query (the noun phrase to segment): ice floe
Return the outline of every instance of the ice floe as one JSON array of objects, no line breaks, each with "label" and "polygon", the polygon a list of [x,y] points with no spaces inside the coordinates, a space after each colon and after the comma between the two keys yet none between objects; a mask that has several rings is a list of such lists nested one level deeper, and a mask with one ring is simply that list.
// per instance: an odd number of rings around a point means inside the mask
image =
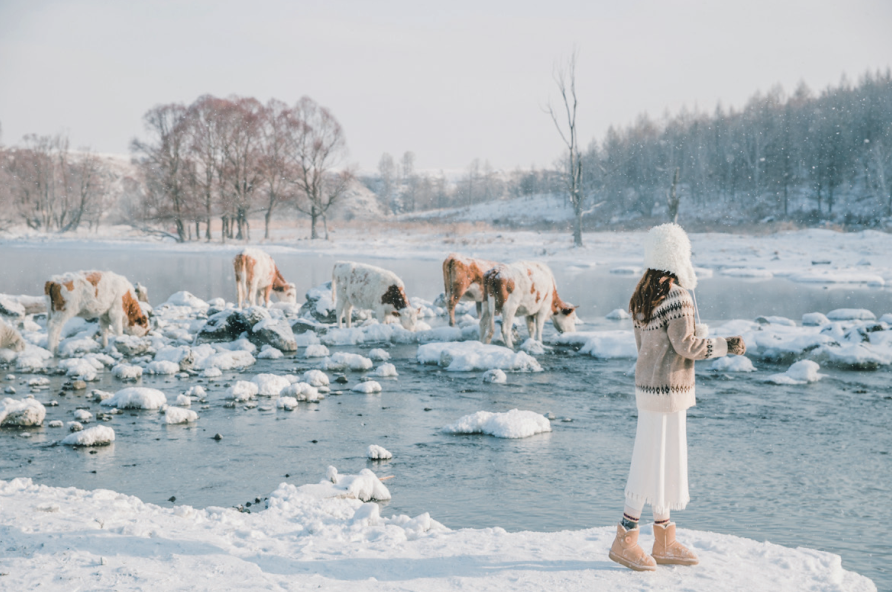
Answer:
[{"label": "ice floe", "polygon": [[507,412],[499,413],[481,411],[464,416],[455,422],[442,428],[443,432],[453,434],[485,434],[501,438],[523,438],[552,430],[549,420],[543,415],[530,411],[513,409]]}]

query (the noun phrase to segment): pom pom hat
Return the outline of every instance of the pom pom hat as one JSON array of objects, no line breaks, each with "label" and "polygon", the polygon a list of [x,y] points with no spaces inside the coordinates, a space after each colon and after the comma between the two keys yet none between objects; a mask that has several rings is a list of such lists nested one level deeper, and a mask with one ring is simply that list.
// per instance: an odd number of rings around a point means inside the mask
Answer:
[{"label": "pom pom hat", "polygon": [[691,243],[685,232],[679,225],[672,223],[667,223],[652,228],[646,236],[644,264],[646,268],[674,273],[681,287],[693,291],[697,285],[697,278],[691,262]]}]

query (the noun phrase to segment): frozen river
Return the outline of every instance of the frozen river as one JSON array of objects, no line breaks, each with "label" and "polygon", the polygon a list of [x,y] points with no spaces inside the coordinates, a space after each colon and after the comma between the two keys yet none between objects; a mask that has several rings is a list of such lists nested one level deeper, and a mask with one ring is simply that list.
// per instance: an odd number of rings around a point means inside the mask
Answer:
[{"label": "frozen river", "polygon": [[[450,528],[497,526],[510,530],[556,530],[615,524],[620,513],[637,417],[628,360],[601,361],[563,347],[537,357],[545,372],[508,374],[508,385],[483,385],[480,373],[456,373],[416,363],[416,345],[385,345],[399,373],[399,380],[382,380],[383,394],[371,397],[346,392],[291,412],[223,407],[223,391],[239,375],[226,373],[223,380],[207,383],[209,409],[199,409],[200,421],[191,427],[161,425],[151,411],[125,412],[110,423],[118,436],[114,445],[89,451],[50,446],[64,434],[46,427],[29,431],[30,439],[11,429],[0,430],[0,478],[28,477],[48,485],[114,489],[160,505],[178,504],[234,506],[265,496],[283,481],[299,484],[318,481],[329,464],[348,474],[366,467],[395,478],[386,482],[394,497],[381,513],[427,513]],[[757,372],[746,374],[698,373],[697,406],[689,411],[691,504],[673,517],[685,527],[840,553],[844,567],[871,577],[880,589],[892,588],[889,492],[892,488],[892,390],[889,370],[862,372],[821,369],[829,376],[805,387],[764,384],[764,377],[787,368],[756,362]],[[0,251],[4,265],[0,292],[38,294],[49,274],[76,269],[112,269],[148,286],[152,303],[161,303],[172,291],[187,290],[202,298],[235,298],[230,255],[82,248],[3,246]],[[844,307],[869,309],[878,315],[892,311],[892,290],[825,288],[778,279],[756,282],[717,277],[703,280],[697,294],[704,320],[713,322],[772,314],[799,319],[803,313]],[[586,328],[629,328],[603,318],[611,309],[624,308],[637,277],[608,274],[603,268],[563,265],[554,267],[562,298],[577,304]],[[477,410],[504,411],[514,408],[554,413],[553,432],[519,440],[442,434],[439,428]],[[433,299],[443,290],[438,261],[360,259],[393,269],[404,278],[409,295]],[[302,292],[329,279],[333,258],[277,256],[281,271]],[[58,400],[45,419],[70,419],[76,407],[100,408],[81,395],[56,396],[63,378],[53,377],[52,389],[37,398]],[[287,357],[281,360],[259,360],[244,375],[314,368],[314,361]],[[196,380],[145,376],[141,382],[175,396]],[[395,454],[391,462],[369,462],[364,455],[369,444],[380,444]],[[105,372],[91,387],[115,391],[122,385]],[[381,344],[331,350],[365,353]],[[29,390],[18,379],[6,382],[21,394]],[[348,372],[349,388],[361,374]]]}]

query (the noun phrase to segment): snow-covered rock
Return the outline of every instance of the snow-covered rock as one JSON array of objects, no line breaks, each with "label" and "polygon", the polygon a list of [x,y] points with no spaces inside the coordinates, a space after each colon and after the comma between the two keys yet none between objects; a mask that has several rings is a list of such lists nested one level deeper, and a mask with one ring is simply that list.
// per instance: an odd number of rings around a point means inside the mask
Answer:
[{"label": "snow-covered rock", "polygon": [[171,406],[166,409],[163,418],[163,423],[170,425],[191,423],[197,421],[198,417],[197,413],[189,409],[185,409],[181,407]]},{"label": "snow-covered rock", "polygon": [[174,405],[181,407],[190,407],[192,403],[192,398],[184,394],[179,394],[176,399]]},{"label": "snow-covered rock", "polygon": [[145,387],[129,387],[116,392],[114,396],[106,399],[101,402],[101,406],[115,407],[119,409],[144,409],[149,410],[158,409],[166,403],[166,397],[163,392],[156,389]]},{"label": "snow-covered rock", "polygon": [[257,384],[253,382],[243,381],[236,381],[228,390],[226,396],[227,399],[238,401],[247,401],[254,398],[258,394],[259,388]]},{"label": "snow-covered rock", "polygon": [[330,356],[330,352],[328,348],[324,345],[320,344],[309,344],[305,349],[303,355],[304,358],[322,358]]},{"label": "snow-covered rock", "polygon": [[280,359],[284,357],[284,354],[278,349],[267,344],[262,346],[261,351],[257,354],[256,359]]},{"label": "snow-covered rock", "polygon": [[129,357],[142,355],[149,351],[152,344],[149,338],[142,337],[138,337],[130,335],[123,335],[114,337],[114,346],[117,351],[124,355]]},{"label": "snow-covered rock", "polygon": [[291,385],[291,381],[286,377],[273,374],[259,374],[254,376],[251,380],[258,388],[256,395],[263,396],[278,396],[283,389]]},{"label": "snow-covered rock", "polygon": [[747,356],[740,356],[730,355],[724,357],[715,359],[708,367],[709,370],[723,372],[753,372],[757,370]]},{"label": "snow-covered rock", "polygon": [[[48,350],[26,342],[25,350],[15,353],[16,371],[22,373],[29,373],[38,372],[46,369],[49,362],[53,359],[53,355]],[[7,352],[10,350],[3,350]]]},{"label": "snow-covered rock", "polygon": [[369,374],[378,377],[398,377],[398,373],[394,365],[390,363],[385,362]]},{"label": "snow-covered rock", "polygon": [[383,447],[378,445],[370,445],[367,450],[367,457],[372,460],[388,460],[393,458],[392,453]]},{"label": "snow-covered rock", "polygon": [[499,369],[492,369],[486,371],[483,376],[483,383],[500,384],[507,384],[507,375],[503,370]]},{"label": "snow-covered rock", "polygon": [[162,360],[160,361],[156,360],[151,362],[146,366],[145,371],[147,374],[166,375],[173,375],[180,372],[180,365],[171,361]]},{"label": "snow-covered rock", "polygon": [[284,319],[267,318],[253,325],[250,331],[250,340],[256,344],[268,344],[283,352],[295,352],[297,349],[297,344],[290,324]]},{"label": "snow-covered rock", "polygon": [[181,291],[173,294],[168,298],[166,302],[158,307],[159,309],[166,304],[166,305],[179,307],[187,307],[193,309],[203,311],[209,309],[209,304],[187,291]]},{"label": "snow-covered rock", "polygon": [[369,370],[374,366],[371,360],[361,355],[345,352],[338,352],[330,357],[323,360],[319,367],[323,370],[332,371],[342,371],[346,370],[363,371]]},{"label": "snow-covered rock", "polygon": [[618,308],[610,312],[604,317],[610,320],[626,320],[631,318],[630,313],[624,309]]},{"label": "snow-covered rock", "polygon": [[496,413],[481,411],[464,416],[454,423],[443,427],[442,432],[456,434],[485,434],[502,438],[522,438],[545,432],[550,432],[552,428],[548,419],[544,416],[535,412],[513,409],[504,413]]},{"label": "snow-covered rock", "polygon": [[471,341],[472,342],[460,342],[430,343],[419,346],[416,357],[419,362],[425,364],[437,364],[449,371],[464,371],[487,370],[495,368],[514,371],[542,371],[541,365],[534,358],[523,351],[517,352],[502,346]]},{"label": "snow-covered rock", "polygon": [[90,423],[93,419],[93,415],[90,411],[83,409],[76,409],[74,412],[74,417],[75,421],[82,423]]},{"label": "snow-covered rock", "polygon": [[382,387],[378,382],[374,381],[365,381],[357,384],[352,387],[352,391],[364,394],[373,394],[378,393],[382,391]]},{"label": "snow-covered rock", "polygon": [[121,363],[114,366],[111,371],[113,376],[118,379],[124,381],[135,381],[142,377],[143,371],[142,367],[125,363]]},{"label": "snow-covered rock", "polygon": [[605,331],[595,331],[568,333],[557,335],[552,342],[561,345],[568,345],[580,347],[580,353],[603,359],[632,358],[637,358],[637,347],[635,342],[634,333],[630,330],[609,330]]},{"label": "snow-covered rock", "polygon": [[75,379],[88,382],[97,380],[97,369],[90,361],[78,358],[59,360],[59,367],[65,369],[68,376]]},{"label": "snow-covered rock", "polygon": [[102,446],[111,444],[115,439],[115,432],[111,427],[99,425],[83,430],[74,432],[63,439],[60,443],[64,445],[77,447]]},{"label": "snow-covered rock", "polygon": [[801,321],[803,326],[816,326],[818,327],[829,324],[831,322],[825,314],[819,312],[803,313]]},{"label": "snow-covered rock", "polygon": [[784,373],[776,374],[772,375],[766,379],[769,382],[782,385],[800,385],[815,382],[821,379],[824,375],[818,373],[820,366],[816,362],[809,360],[802,360],[795,363]]},{"label": "snow-covered rock", "polygon": [[296,382],[282,389],[280,396],[286,396],[290,398],[294,398],[297,401],[315,402],[323,398],[320,394],[318,388],[305,382]]},{"label": "snow-covered rock", "polygon": [[[358,475],[340,475],[335,468],[330,466],[327,472],[327,480],[320,484],[324,490],[335,490],[337,497],[364,501],[386,501],[391,499],[391,493],[370,469],[362,469]],[[309,491],[315,486],[305,486]]]},{"label": "snow-covered rock", "polygon": [[276,404],[277,408],[291,411],[298,407],[298,401],[296,398],[289,396],[281,396],[277,399]]},{"label": "snow-covered rock", "polygon": [[46,415],[46,409],[43,404],[32,398],[27,398],[19,400],[8,398],[4,398],[0,403],[0,426],[7,427],[11,426],[24,427],[37,426],[42,424]]},{"label": "snow-covered rock", "polygon": [[391,356],[386,350],[379,348],[375,348],[370,351],[368,356],[371,360],[376,361],[386,362],[390,360]]},{"label": "snow-covered rock", "polygon": [[875,320],[876,316],[871,311],[864,309],[855,309],[843,308],[831,311],[827,314],[827,318],[832,321]]},{"label": "snow-covered rock", "polygon": [[520,349],[528,354],[533,355],[544,355],[546,351],[544,344],[539,341],[532,338],[528,338],[521,344]]},{"label": "snow-covered rock", "polygon": [[330,384],[330,380],[327,374],[326,374],[320,370],[313,369],[305,372],[302,376],[301,381],[309,384],[314,387],[328,387]]}]

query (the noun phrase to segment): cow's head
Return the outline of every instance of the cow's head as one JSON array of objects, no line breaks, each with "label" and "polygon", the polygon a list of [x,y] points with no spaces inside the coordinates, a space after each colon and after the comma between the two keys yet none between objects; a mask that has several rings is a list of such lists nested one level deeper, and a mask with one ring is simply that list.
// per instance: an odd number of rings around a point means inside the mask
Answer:
[{"label": "cow's head", "polygon": [[559,310],[552,315],[552,321],[555,328],[559,333],[571,332],[575,332],[575,325],[578,319],[575,312],[577,307],[566,303],[561,303],[563,304]]},{"label": "cow's head", "polygon": [[122,303],[125,315],[124,330],[125,334],[141,337],[147,334],[150,327],[149,320],[142,310],[137,299],[132,292],[128,291],[123,294]]},{"label": "cow's head", "polygon": [[285,303],[295,304],[297,300],[296,284],[288,282],[280,285],[274,286],[273,291],[279,301]]},{"label": "cow's head", "polygon": [[394,313],[399,315],[400,324],[408,331],[415,331],[417,321],[420,310],[412,307],[405,307]]}]

